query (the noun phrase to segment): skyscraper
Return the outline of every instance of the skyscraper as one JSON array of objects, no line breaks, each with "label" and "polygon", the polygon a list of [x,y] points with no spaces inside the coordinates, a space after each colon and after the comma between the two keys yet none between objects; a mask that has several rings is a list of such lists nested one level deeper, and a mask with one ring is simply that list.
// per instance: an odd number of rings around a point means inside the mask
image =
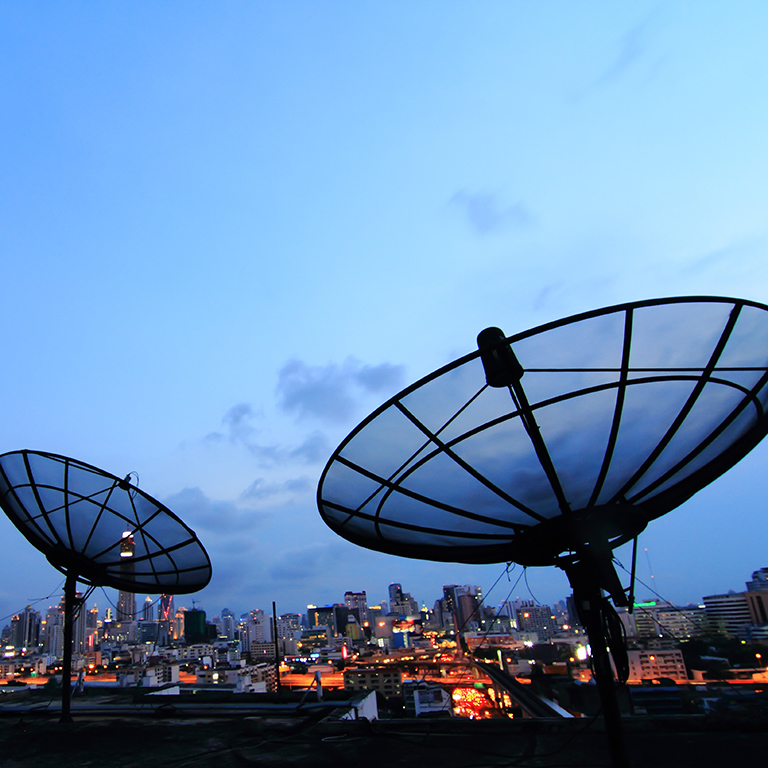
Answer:
[{"label": "skyscraper", "polygon": [[534,600],[524,600],[521,604],[517,611],[517,622],[520,630],[527,633],[536,633],[538,636],[538,641],[544,643],[549,641],[557,630],[556,621],[550,606],[542,605],[537,605]]},{"label": "skyscraper", "polygon": [[389,613],[406,616],[414,616],[419,614],[419,609],[418,604],[411,594],[403,591],[400,583],[393,583],[389,585]]},{"label": "skyscraper", "polygon": [[26,606],[24,610],[19,614],[13,616],[11,623],[11,635],[12,643],[15,648],[34,648],[38,645],[41,621],[39,613],[30,606]]},{"label": "skyscraper", "polygon": [[366,592],[364,589],[361,593],[349,591],[345,593],[344,600],[345,605],[350,609],[356,610],[359,623],[364,627],[369,621],[369,616],[367,602]]},{"label": "skyscraper", "polygon": [[174,613],[173,596],[168,594],[161,594],[159,604],[159,614],[158,618],[163,621],[172,621],[174,617]]},{"label": "skyscraper", "polygon": [[454,628],[457,635],[463,632],[478,630],[481,621],[482,593],[480,588],[475,585],[444,585],[443,590],[444,599],[446,608],[453,615]]},{"label": "skyscraper", "polygon": [[[132,559],[135,553],[135,544],[133,536],[129,531],[123,533],[120,545],[120,558],[121,556],[120,569],[121,577],[125,579],[131,580],[133,576],[135,566]],[[117,621],[122,623],[136,621],[137,612],[135,594],[120,589],[118,598],[117,613],[116,617]]]},{"label": "skyscraper", "polygon": [[229,608],[223,608],[221,615],[221,635],[227,638],[227,640],[234,640],[236,625],[234,613]]},{"label": "skyscraper", "polygon": [[[117,632],[117,636],[126,641],[135,642],[136,636],[137,609],[135,595],[125,590],[119,590],[116,617],[118,626],[112,628],[112,632]],[[120,572],[123,579],[131,581],[133,577],[135,566],[133,559],[135,552],[135,543],[133,535],[129,530],[122,534],[120,545]]]}]

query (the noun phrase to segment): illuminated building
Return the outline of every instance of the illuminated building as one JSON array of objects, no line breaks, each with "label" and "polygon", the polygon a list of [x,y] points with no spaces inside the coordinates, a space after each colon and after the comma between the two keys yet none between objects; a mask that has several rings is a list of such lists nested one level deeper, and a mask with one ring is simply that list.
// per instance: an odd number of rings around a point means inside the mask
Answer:
[{"label": "illuminated building", "polygon": [[174,640],[180,640],[184,637],[186,608],[182,606],[177,609],[173,616],[173,629],[172,636]]},{"label": "illuminated building", "polygon": [[355,592],[347,591],[344,596],[344,604],[350,609],[357,612],[357,617],[360,624],[364,626],[369,620],[366,592]]},{"label": "illuminated building", "polygon": [[406,681],[401,684],[405,705],[405,711],[408,716],[417,717],[424,715],[436,715],[441,713],[450,714],[452,707],[451,696],[441,684],[424,681]]},{"label": "illuminated building", "polygon": [[20,649],[24,648],[28,649],[37,648],[39,641],[40,629],[41,621],[40,614],[30,606],[26,606],[24,610],[19,614],[13,616],[11,622],[11,643],[15,648]]},{"label": "illuminated building", "polygon": [[349,691],[372,690],[382,694],[386,699],[402,695],[403,674],[400,668],[352,668],[345,669],[343,674],[345,690]]},{"label": "illuminated building", "polygon": [[301,629],[301,617],[297,614],[282,614],[277,619],[277,635],[280,646],[281,655],[295,655],[298,649],[297,638]]},{"label": "illuminated building", "polygon": [[314,650],[325,647],[329,644],[330,634],[328,627],[324,626],[318,626],[302,631],[300,639],[298,643],[298,652],[302,655],[310,655]]},{"label": "illuminated building", "polygon": [[480,628],[482,600],[482,593],[479,587],[467,585],[454,585],[444,585],[443,592],[446,608],[453,617],[454,629],[457,635],[465,631],[476,631]]},{"label": "illuminated building", "polygon": [[400,583],[391,583],[388,588],[389,594],[389,613],[394,615],[407,616],[416,616],[420,613],[417,601],[408,593],[403,591]]},{"label": "illuminated building", "polygon": [[688,677],[682,651],[675,649],[659,649],[655,650],[629,650],[628,654],[630,670],[629,681],[637,681],[653,679],[666,678],[681,682],[687,682]]},{"label": "illuminated building", "polygon": [[234,613],[229,608],[223,608],[221,615],[221,630],[220,634],[228,640],[234,640],[236,625]]},{"label": "illuminated building", "polygon": [[147,596],[144,601],[141,614],[142,620],[147,621],[154,621],[154,603],[151,597]]},{"label": "illuminated building", "polygon": [[252,662],[254,663],[270,661],[274,661],[276,657],[275,646],[274,642],[259,642],[253,641],[250,645],[248,649]]},{"label": "illuminated building", "polygon": [[628,635],[644,639],[660,638],[665,637],[680,640],[695,637],[703,634],[706,617],[702,608],[690,607],[678,608],[667,602],[654,600],[635,604],[632,621],[628,620],[625,624],[628,630]]},{"label": "illuminated building", "polygon": [[753,622],[745,592],[705,596],[703,599],[705,607],[705,612],[710,630],[715,632],[719,632],[731,637],[735,637]]},{"label": "illuminated building", "polygon": [[[124,641],[134,642],[136,638],[136,630],[137,612],[135,594],[121,589],[118,594],[118,601],[116,611],[117,626],[111,627],[111,632],[114,638]],[[135,567],[133,560],[135,552],[135,543],[134,538],[130,531],[125,531],[122,536],[120,544],[120,571],[122,579],[132,581]]]},{"label": "illuminated building", "polygon": [[526,633],[535,633],[538,637],[539,642],[545,643],[549,641],[553,636],[557,628],[556,621],[551,608],[545,605],[538,605],[532,600],[527,600],[522,602],[517,611],[517,622],[519,630]]},{"label": "illuminated building", "polygon": [[173,596],[168,594],[161,594],[159,602],[159,614],[158,618],[163,621],[173,621],[174,615]]},{"label": "illuminated building", "polygon": [[271,619],[268,619],[263,610],[259,609],[253,609],[248,613],[242,615],[239,623],[240,639],[243,649],[246,651],[250,648],[252,643],[263,643],[271,640]]},{"label": "illuminated building", "polygon": [[44,653],[50,655],[56,659],[61,659],[63,655],[63,633],[64,617],[61,605],[49,607],[41,624],[41,639]]}]

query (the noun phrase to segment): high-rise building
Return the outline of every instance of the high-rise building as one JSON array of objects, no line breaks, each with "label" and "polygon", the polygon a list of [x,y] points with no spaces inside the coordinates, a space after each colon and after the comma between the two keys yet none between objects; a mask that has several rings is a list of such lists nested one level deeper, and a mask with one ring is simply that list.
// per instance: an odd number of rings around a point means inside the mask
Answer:
[{"label": "high-rise building", "polygon": [[[133,536],[129,531],[123,533],[120,545],[120,569],[121,577],[127,580],[131,580],[135,569],[135,563],[132,561],[135,554],[135,544]],[[120,589],[118,597],[117,613],[116,618],[118,622],[132,622],[136,621],[137,615],[135,594]]]},{"label": "high-rise building", "polygon": [[280,648],[281,655],[292,655],[296,654],[298,649],[297,642],[301,629],[301,617],[297,614],[282,614],[277,619],[277,630],[276,632]]},{"label": "high-rise building", "polygon": [[753,623],[748,600],[745,592],[731,592],[726,594],[705,596],[703,599],[708,624],[711,631],[719,632],[731,637],[736,637]]},{"label": "high-rise building", "polygon": [[64,614],[62,605],[56,605],[48,608],[43,624],[43,651],[57,659],[61,659],[63,655],[64,623]]},{"label": "high-rise building", "polygon": [[185,620],[186,608],[182,606],[177,609],[173,615],[173,623],[172,638],[177,641],[181,640],[185,634]]},{"label": "high-rise building", "polygon": [[205,611],[197,609],[191,609],[184,612],[184,636],[187,645],[191,645],[208,642],[208,634]]},{"label": "high-rise building", "polygon": [[412,597],[410,593],[403,591],[400,583],[393,583],[389,585],[389,613],[404,616],[417,616],[419,613],[419,607],[417,601]]},{"label": "high-rise building", "polygon": [[455,585],[444,585],[443,590],[445,608],[453,618],[454,629],[457,635],[467,631],[476,631],[480,628],[482,601],[482,593],[480,588],[475,586]]},{"label": "high-rise building", "polygon": [[235,636],[236,623],[234,614],[229,608],[223,608],[221,615],[221,636],[225,637],[229,640],[234,640]]},{"label": "high-rise building", "polygon": [[322,626],[327,627],[332,635],[336,634],[334,606],[322,606],[308,605],[307,608],[308,623],[310,628]]},{"label": "high-rise building", "polygon": [[26,606],[22,612],[13,616],[11,622],[11,637],[12,645],[18,649],[24,648],[29,649],[36,648],[39,642],[40,629],[41,621],[40,614],[30,606]]},{"label": "high-rise building", "polygon": [[366,593],[364,589],[362,592],[355,592],[349,591],[345,593],[344,600],[345,605],[350,609],[356,610],[359,623],[365,627],[369,621],[369,618]]},{"label": "high-rise building", "polygon": [[704,633],[706,619],[703,609],[695,606],[690,606],[679,608],[666,601],[652,600],[635,604],[633,614],[633,623],[629,622],[625,624],[630,630],[634,626],[634,632],[628,631],[629,635],[634,635],[641,639],[666,638],[677,640],[683,640],[698,636]]},{"label": "high-rise building", "polygon": [[552,638],[557,628],[555,617],[550,606],[542,605],[538,605],[532,600],[525,600],[518,609],[517,614],[517,620],[519,629],[524,632],[533,633],[537,633],[539,642],[546,642]]},{"label": "high-rise building", "polygon": [[752,576],[752,580],[746,583],[747,589],[749,591],[768,591],[768,567],[764,567],[753,572]]},{"label": "high-rise building", "polygon": [[268,618],[262,609],[254,609],[242,615],[239,624],[241,646],[244,652],[250,652],[253,643],[262,644],[271,641],[271,617]]},{"label": "high-rise building", "polygon": [[143,604],[141,616],[142,620],[147,622],[154,621],[154,602],[150,596],[146,596]]},{"label": "high-rise building", "polygon": [[164,621],[173,621],[174,613],[173,596],[168,594],[161,594],[159,602],[159,612],[158,619]]}]

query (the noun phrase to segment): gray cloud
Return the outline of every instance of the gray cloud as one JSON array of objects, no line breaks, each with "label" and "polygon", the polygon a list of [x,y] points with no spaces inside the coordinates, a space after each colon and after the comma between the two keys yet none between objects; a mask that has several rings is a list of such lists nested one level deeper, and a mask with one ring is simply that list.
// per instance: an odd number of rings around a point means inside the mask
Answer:
[{"label": "gray cloud", "polygon": [[268,499],[274,499],[283,495],[287,495],[292,497],[298,495],[305,495],[314,491],[315,482],[306,477],[299,477],[290,479],[281,483],[267,483],[262,477],[256,480],[241,494],[241,498],[246,499],[253,499],[261,501]]},{"label": "gray cloud", "polygon": [[471,228],[479,234],[484,235],[510,227],[519,228],[526,227],[533,223],[534,219],[522,202],[517,202],[509,206],[501,206],[497,194],[479,193],[470,193],[463,190],[454,195],[451,199],[451,204],[460,208],[464,213]]},{"label": "gray cloud", "polygon": [[269,568],[269,576],[276,582],[286,582],[299,581],[310,582],[315,580],[322,581],[329,572],[337,569],[339,553],[343,548],[334,542],[333,544],[315,545],[307,547],[301,550],[286,552]]},{"label": "gray cloud", "polygon": [[289,452],[289,457],[307,464],[311,464],[323,462],[329,457],[331,450],[327,437],[319,431],[315,431],[308,436],[301,445]]},{"label": "gray cloud", "polygon": [[288,361],[279,372],[277,391],[279,404],[284,411],[295,414],[299,419],[310,417],[337,423],[346,421],[354,415],[360,393],[379,394],[393,392],[400,386],[404,372],[404,367],[386,363],[375,366],[364,365],[350,357],[341,365],[333,363],[323,366],[311,366],[300,360],[294,359]]},{"label": "gray cloud", "polygon": [[222,417],[223,432],[211,432],[204,438],[204,442],[211,443],[218,443],[226,441],[244,446],[256,459],[260,466],[267,467],[274,466],[282,457],[280,449],[273,445],[261,445],[256,439],[259,432],[253,425],[253,421],[257,416],[250,404],[242,402],[232,406]]},{"label": "gray cloud", "polygon": [[232,502],[209,499],[199,487],[184,489],[166,499],[164,503],[187,524],[194,530],[201,530],[211,534],[225,536],[236,547],[242,538],[234,537],[232,532],[252,531],[263,523],[268,515],[252,510],[241,510]]}]

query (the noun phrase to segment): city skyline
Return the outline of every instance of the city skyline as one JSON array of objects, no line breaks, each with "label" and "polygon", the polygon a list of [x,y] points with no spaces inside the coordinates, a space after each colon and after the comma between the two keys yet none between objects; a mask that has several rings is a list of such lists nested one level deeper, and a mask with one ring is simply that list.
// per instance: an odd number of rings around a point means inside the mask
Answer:
[{"label": "city skyline", "polygon": [[[501,585],[499,590],[494,589],[490,598],[480,585],[470,585],[480,590],[483,605],[497,611],[507,602],[526,602],[551,608],[565,603],[571,594],[570,592],[550,601],[539,601],[532,591],[525,591],[524,575],[521,569],[515,573],[515,590],[504,589],[504,583],[500,577],[491,588]],[[271,620],[271,603],[242,609],[238,607],[233,610],[228,604],[212,609],[195,599],[193,595],[170,596],[174,611],[198,610],[205,612],[207,622],[223,617],[225,610],[237,620],[256,610],[261,611]],[[745,591],[728,586],[708,595],[703,594],[697,599],[684,602],[675,602],[658,593],[652,584],[645,584],[637,581],[634,604],[639,605],[649,602],[665,602],[678,607],[701,606],[705,597]],[[146,619],[148,613],[152,614],[151,622],[158,613],[162,595],[147,595],[141,600],[142,593],[124,593],[134,595],[134,621]],[[121,591],[116,600],[110,600],[105,590],[99,593],[93,593],[83,606],[89,610],[98,609],[99,601],[94,595],[99,594],[107,599],[107,606],[99,609],[100,615],[110,615],[119,622],[121,614]],[[344,605],[344,600],[333,600],[325,603],[309,603],[293,609],[286,609],[276,606],[277,616],[295,615],[304,616],[313,608]],[[350,588],[343,594],[365,594],[368,607],[386,604],[392,614],[392,586],[403,587],[399,582],[390,582],[385,596],[381,600],[366,598],[370,593],[365,590],[355,591]],[[37,605],[28,605],[0,619],[0,628],[9,622],[13,614],[22,614],[25,608],[30,607],[42,614],[45,610],[56,607],[56,601],[46,606],[42,605],[45,600],[56,596],[52,594]],[[444,584],[441,592],[433,599],[423,599],[413,598],[420,611],[423,606],[429,611],[433,610],[435,603],[444,597],[445,588],[449,586],[455,587],[459,584]],[[749,572],[753,577],[759,572],[764,582],[768,567],[757,567]],[[745,576],[744,587],[751,589],[749,578]],[[410,600],[413,593],[403,591]]]},{"label": "city skyline", "polygon": [[[473,349],[478,331],[496,325],[510,334],[597,307],[663,296],[726,295],[768,303],[768,155],[766,151],[768,56],[762,36],[768,8],[754,3],[632,4],[555,2],[546,8],[502,1],[475,7],[393,2],[385,8],[322,1],[297,8],[241,3],[96,6],[76,0],[65,5],[0,2],[3,118],[0,122],[0,216],[6,289],[0,311],[5,330],[1,452],[28,449],[55,452],[93,464],[121,478],[135,471],[140,488],[164,503],[198,534],[213,563],[213,581],[193,599],[206,607],[277,603],[280,612],[331,602],[350,588],[378,594],[394,579],[422,600],[448,583],[477,584],[486,592],[504,565],[470,566],[402,559],[360,549],[340,539],[322,523],[315,501],[317,482],[332,451],[359,421],[402,388]],[[737,585],[764,562],[767,445],[761,444],[732,470],[668,515],[652,522],[640,538],[639,576],[676,605]],[[56,592],[62,578],[1,514],[0,617]],[[530,568],[529,590],[544,605],[571,593],[565,575],[553,568]],[[616,554],[628,569],[631,556],[626,546]]]}]

